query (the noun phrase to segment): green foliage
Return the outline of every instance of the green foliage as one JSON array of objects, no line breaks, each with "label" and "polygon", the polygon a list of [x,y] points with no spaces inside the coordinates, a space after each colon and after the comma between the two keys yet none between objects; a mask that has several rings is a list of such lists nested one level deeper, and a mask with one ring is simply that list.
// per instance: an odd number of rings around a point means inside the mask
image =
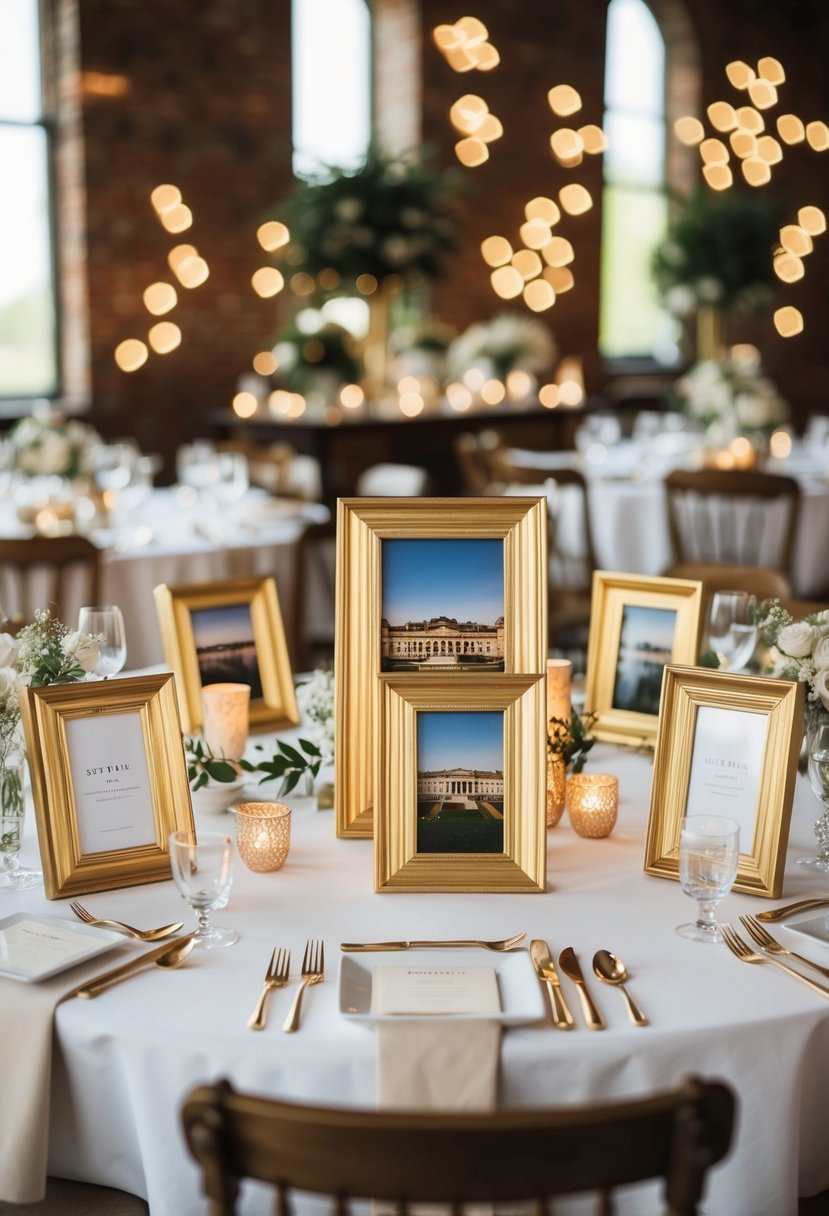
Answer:
[{"label": "green foliage", "polygon": [[336,372],[342,382],[354,382],[360,378],[360,364],[353,350],[353,337],[342,327],[330,322],[311,334],[300,331],[295,323],[291,323],[280,332],[276,340],[275,352],[279,367],[279,374],[293,392],[306,392],[312,386],[314,372],[324,370]]},{"label": "green foliage", "polygon": [[194,792],[202,788],[211,780],[220,783],[227,783],[237,780],[240,771],[233,762],[213,755],[205,742],[200,739],[186,739],[185,744],[188,778],[191,788]]},{"label": "green foliage", "polygon": [[548,753],[562,757],[567,772],[580,773],[584,767],[589,753],[596,740],[589,734],[597,718],[596,712],[587,711],[581,714],[572,709],[570,719],[551,718],[548,723],[547,738],[547,747]]},{"label": "green foliage", "polygon": [[[261,774],[259,784],[274,780],[282,781],[277,794],[281,797],[291,792],[305,773],[315,778],[318,773],[322,759],[322,752],[315,744],[303,739],[298,740],[299,749],[282,740],[277,741],[272,755],[257,762],[242,759],[238,762],[215,756],[202,739],[187,738],[184,742],[189,784],[193,792],[202,788],[210,781],[218,783],[229,783],[237,780],[242,773]],[[256,744],[255,750],[265,752],[263,744]]]}]

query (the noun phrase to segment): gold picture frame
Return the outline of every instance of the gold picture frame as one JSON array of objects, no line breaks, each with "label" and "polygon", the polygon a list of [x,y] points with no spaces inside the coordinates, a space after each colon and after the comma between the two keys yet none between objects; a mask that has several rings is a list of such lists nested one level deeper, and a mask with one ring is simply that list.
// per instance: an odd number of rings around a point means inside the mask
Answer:
[{"label": "gold picture frame", "polygon": [[[596,571],[593,576],[585,690],[585,708],[597,715],[592,734],[600,740],[637,747],[652,747],[657,733],[662,670],[666,662],[691,665],[697,662],[703,585],[700,581]],[[645,658],[635,653],[642,647]]]},{"label": "gold picture frame", "polygon": [[733,891],[777,899],[781,893],[791,811],[803,730],[804,687],[801,683],[764,677],[734,674],[713,669],[669,665],[664,668],[661,713],[657,737],[644,868],[651,875],[679,879],[679,841],[682,822],[687,812],[721,814],[741,821],[741,857]]},{"label": "gold picture frame", "polygon": [[[376,756],[376,683],[381,669],[382,555],[384,542],[404,540],[473,542],[480,540],[497,541],[501,548],[503,588],[503,673],[537,675],[545,672],[547,645],[546,500],[542,497],[506,497],[494,498],[351,498],[338,501],[335,633],[336,756],[335,785],[336,828],[338,837],[371,837]],[[501,674],[488,677],[500,681]]]},{"label": "gold picture frame", "polygon": [[173,676],[165,674],[21,689],[21,701],[46,898],[58,899],[97,891],[170,879],[168,835],[177,830],[195,830]]},{"label": "gold picture frame", "polygon": [[[378,696],[379,745],[375,779],[377,792],[374,849],[375,891],[380,892],[543,892],[546,887],[546,812],[545,723],[546,683],[543,677],[504,675],[495,680],[482,676],[435,675],[380,676]],[[430,764],[429,756],[475,754],[501,756],[501,771],[464,766],[425,773],[420,766]],[[434,780],[459,790],[438,804],[428,789]],[[425,750],[422,727],[430,725],[430,750]],[[450,817],[438,826],[440,814],[450,809]],[[486,851],[471,848],[484,843]]]},{"label": "gold picture frame", "polygon": [[[202,686],[206,667],[212,661],[216,671],[228,670],[218,678],[252,685],[248,724],[253,732],[278,729],[299,723],[299,714],[276,585],[271,577],[176,585],[160,584],[153,590],[166,662],[176,676],[184,733],[198,732],[202,724]],[[229,663],[224,656],[229,644],[239,652]],[[230,642],[220,641],[206,645],[210,638],[229,638]]]}]

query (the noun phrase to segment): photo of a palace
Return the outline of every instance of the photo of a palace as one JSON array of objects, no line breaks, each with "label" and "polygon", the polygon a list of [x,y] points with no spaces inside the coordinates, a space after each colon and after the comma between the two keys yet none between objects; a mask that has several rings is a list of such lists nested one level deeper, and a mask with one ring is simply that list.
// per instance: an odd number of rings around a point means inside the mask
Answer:
[{"label": "photo of a palace", "polygon": [[383,670],[390,670],[446,668],[450,669],[503,670],[504,656],[504,619],[500,616],[492,625],[443,616],[421,621],[410,621],[402,625],[392,625],[385,619],[381,619],[381,665]]},{"label": "photo of a palace", "polygon": [[418,715],[417,830],[417,851],[423,853],[503,853],[504,830],[503,713],[487,711],[482,712],[426,712]]}]

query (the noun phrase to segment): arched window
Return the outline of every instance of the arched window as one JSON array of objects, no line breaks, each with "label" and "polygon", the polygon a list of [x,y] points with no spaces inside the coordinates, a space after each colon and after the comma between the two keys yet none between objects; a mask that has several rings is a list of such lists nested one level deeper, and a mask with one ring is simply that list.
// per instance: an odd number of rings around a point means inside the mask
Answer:
[{"label": "arched window", "polygon": [[354,169],[363,164],[371,138],[371,22],[366,0],[292,0],[293,170],[297,177],[319,177],[328,168]]},{"label": "arched window", "polygon": [[51,169],[51,134],[44,111],[41,68],[39,13],[38,0],[18,0],[0,6],[0,222],[0,402],[5,402],[0,411],[7,414],[20,411],[10,401],[56,395],[58,388],[57,328],[50,191]]},{"label": "arched window", "polygon": [[604,125],[609,140],[604,165],[600,325],[600,350],[606,358],[641,357],[668,364],[677,359],[676,324],[659,304],[650,269],[651,254],[665,232],[668,209],[666,193],[666,47],[659,27],[645,0],[610,0],[607,22]]}]

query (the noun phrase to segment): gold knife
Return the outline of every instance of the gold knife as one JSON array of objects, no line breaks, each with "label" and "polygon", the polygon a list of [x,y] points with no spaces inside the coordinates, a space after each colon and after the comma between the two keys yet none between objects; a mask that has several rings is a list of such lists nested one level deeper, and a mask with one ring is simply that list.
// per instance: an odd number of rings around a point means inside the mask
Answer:
[{"label": "gold knife", "polygon": [[562,993],[559,979],[547,943],[539,939],[532,939],[530,946],[530,953],[536,972],[547,987],[554,1025],[559,1029],[568,1030],[573,1028],[574,1020]]},{"label": "gold knife", "polygon": [[587,1026],[594,1030],[600,1030],[605,1028],[605,1024],[599,1012],[595,1006],[587,989],[582,970],[572,947],[568,947],[559,955],[559,965],[566,975],[576,984]]},{"label": "gold knife", "polygon": [[76,997],[87,999],[97,996],[99,992],[139,971],[148,964],[156,962],[170,952],[180,949],[184,943],[194,941],[192,933],[164,943],[160,946],[118,967],[94,977],[67,994],[67,998]]}]

